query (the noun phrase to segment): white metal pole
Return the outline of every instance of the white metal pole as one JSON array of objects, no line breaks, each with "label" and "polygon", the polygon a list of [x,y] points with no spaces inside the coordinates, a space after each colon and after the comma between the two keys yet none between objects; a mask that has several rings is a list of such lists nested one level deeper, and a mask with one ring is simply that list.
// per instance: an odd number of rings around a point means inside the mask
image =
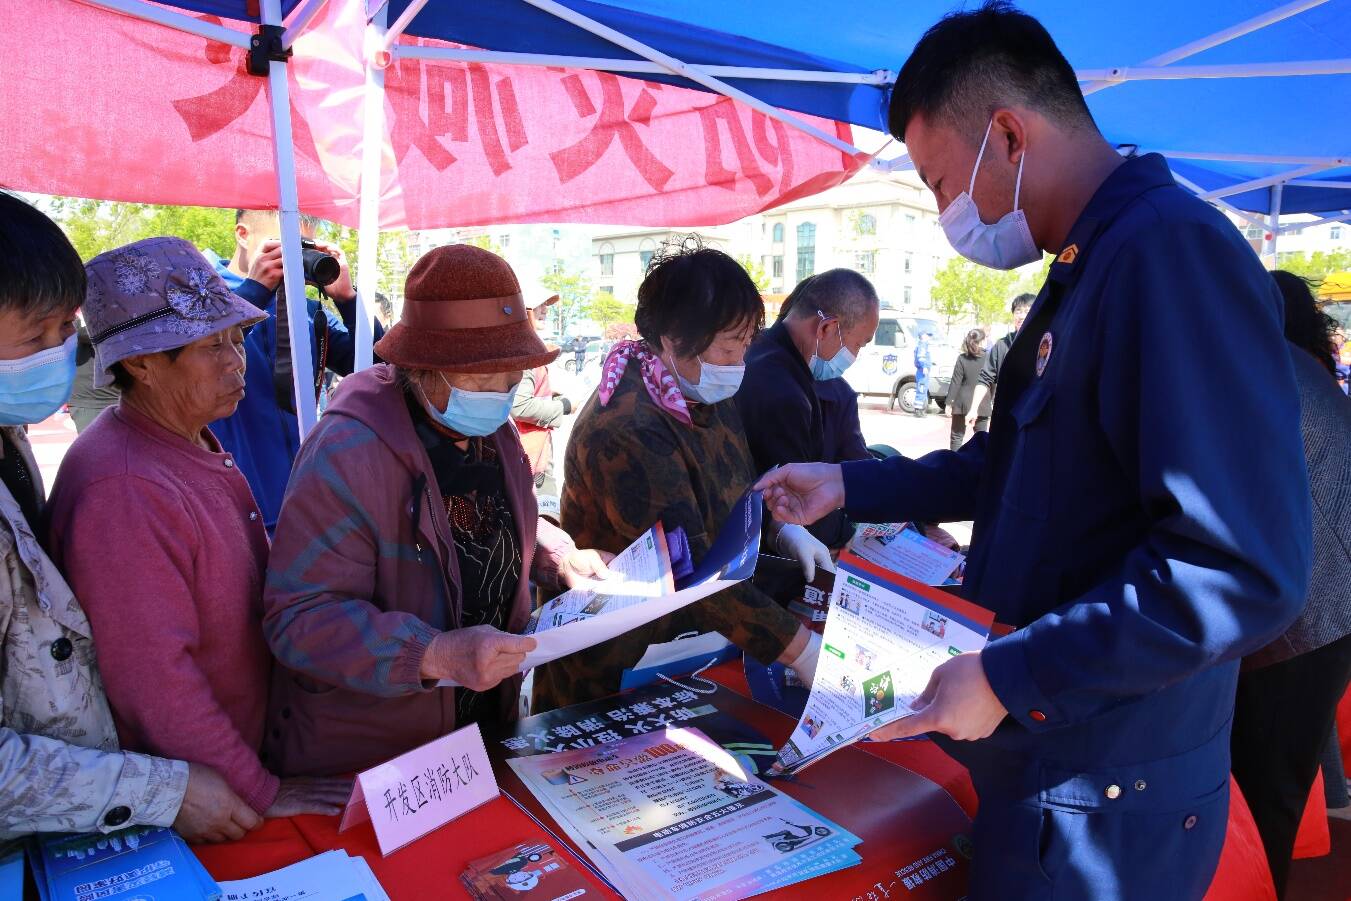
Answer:
[{"label": "white metal pole", "polygon": [[328,0],[307,0],[305,5],[292,19],[291,23],[286,29],[283,35],[283,47],[290,49],[309,23],[325,4]]},{"label": "white metal pole", "polygon": [[794,115],[787,113],[724,82],[707,74],[702,68],[685,63],[661,51],[605,25],[553,0],[523,0],[528,4],[662,66],[672,73],[697,83],[708,90],[739,101],[773,119],[813,137],[851,157],[866,155],[862,150]]},{"label": "white metal pole", "polygon": [[1269,225],[1267,231],[1270,236],[1266,250],[1271,256],[1271,270],[1277,269],[1277,244],[1280,232],[1279,219],[1282,205],[1283,183],[1278,182],[1270,188],[1271,205]]},{"label": "white metal pole", "polygon": [[[411,45],[394,45],[389,49],[394,58],[478,62],[493,64],[586,69],[634,74],[668,74],[669,68],[649,60],[618,59]],[[884,86],[894,82],[894,74],[884,69],[867,73],[708,65],[699,67],[703,72],[715,77],[759,80]]]},{"label": "white metal pole", "polygon": [[383,48],[388,12],[387,7],[381,7],[367,27],[363,57],[366,76],[363,104],[362,170],[360,184],[357,311],[355,337],[354,368],[358,371],[371,365],[373,358],[373,332],[372,315],[378,283],[378,251],[384,139],[384,68],[374,65],[374,53]]},{"label": "white metal pole", "polygon": [[1082,82],[1103,82],[1115,84],[1135,81],[1309,76],[1346,74],[1351,72],[1351,59],[1304,60],[1285,62],[1179,66],[1133,66],[1102,69],[1076,70],[1076,77]]},{"label": "white metal pole", "polygon": [[1281,227],[1281,233],[1285,233],[1300,229],[1312,227],[1325,224],[1343,222],[1351,220],[1351,209],[1343,210],[1335,214],[1309,221],[1305,221],[1295,222]]},{"label": "white metal pole", "polygon": [[[286,63],[272,62],[268,77],[275,166],[278,186],[278,201],[283,257],[283,280],[285,288],[299,434],[302,442],[317,422],[317,407],[314,389],[314,375],[311,348],[311,329],[306,298],[301,247],[300,219]],[[262,0],[262,21],[264,25],[282,25],[280,0]]]},{"label": "white metal pole", "polygon": [[[1327,2],[1327,0],[1295,0],[1286,4],[1234,25],[1143,61],[1139,66],[1150,67],[1166,66],[1286,19]],[[1088,95],[1121,82],[1099,81],[1082,84],[1083,94]]]},{"label": "white metal pole", "polygon": [[[1262,228],[1266,228],[1266,222],[1261,218],[1238,208],[1227,201],[1220,199],[1213,199],[1211,203],[1231,213],[1248,224]],[[1205,193],[1205,189],[1173,170],[1173,178],[1179,184],[1198,195]]]},{"label": "white metal pole", "polygon": [[1315,164],[1239,183],[1222,188],[1212,190],[1200,195],[1202,200],[1210,200],[1222,197],[1234,196],[1245,192],[1275,185],[1279,185],[1291,179],[1320,172],[1330,168],[1321,164]]},{"label": "white metal pole", "polygon": [[82,0],[88,4],[159,24],[185,32],[245,49],[250,47],[251,36],[246,33],[179,13],[138,0]]},{"label": "white metal pole", "polygon": [[[391,27],[387,29],[380,49],[386,52],[390,52],[412,21],[429,0],[410,0],[408,5]],[[387,7],[382,6],[379,12],[383,13],[387,12]]]}]

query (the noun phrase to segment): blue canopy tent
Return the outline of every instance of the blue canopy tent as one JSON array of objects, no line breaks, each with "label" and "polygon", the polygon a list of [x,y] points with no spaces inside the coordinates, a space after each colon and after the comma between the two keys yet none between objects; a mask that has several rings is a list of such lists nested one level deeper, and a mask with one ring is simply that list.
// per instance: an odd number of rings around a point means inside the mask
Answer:
[{"label": "blue canopy tent", "polygon": [[[1252,224],[1267,226],[1265,253],[1274,254],[1281,212],[1322,214],[1325,221],[1351,218],[1351,0],[1232,0],[1180,3],[1172,0],[1084,3],[1080,0],[1023,0],[1021,6],[1044,22],[1078,72],[1092,112],[1110,142],[1167,157],[1180,183]],[[374,296],[385,103],[382,74],[393,58],[430,58],[597,69],[728,95],[848,153],[858,150],[796,115],[803,113],[885,131],[890,85],[909,51],[931,23],[961,4],[956,0],[852,0],[847,5],[783,0],[549,0],[365,0],[368,20],[359,260],[359,296]],[[298,213],[285,67],[286,51],[327,0],[166,0],[163,7],[140,0],[81,0],[253,50],[259,70],[268,74],[289,298],[301,298]],[[302,311],[291,310],[291,344],[298,361],[310,355]],[[296,365],[296,390],[303,434],[315,421]],[[203,13],[257,25],[254,37],[197,18]],[[370,315],[358,316],[358,360],[370,358]],[[476,49],[399,44],[400,35],[440,39]],[[872,163],[889,171],[909,166],[902,155]]]}]

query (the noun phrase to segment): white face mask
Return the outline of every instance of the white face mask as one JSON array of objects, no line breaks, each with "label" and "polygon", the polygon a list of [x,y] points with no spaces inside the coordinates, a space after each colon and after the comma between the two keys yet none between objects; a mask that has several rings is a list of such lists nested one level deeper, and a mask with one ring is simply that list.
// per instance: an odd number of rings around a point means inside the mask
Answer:
[{"label": "white face mask", "polygon": [[682,392],[688,399],[708,404],[713,404],[730,398],[736,394],[744,376],[745,365],[720,365],[708,363],[696,356],[701,366],[699,383],[692,383],[685,379],[675,367],[673,359],[670,368],[675,374]]},{"label": "white face mask", "polygon": [[968,191],[958,196],[941,214],[939,221],[952,247],[961,255],[978,264],[997,269],[1008,270],[1039,260],[1041,253],[1032,236],[1023,211],[1019,207],[1021,179],[1026,150],[1020,160],[1015,188],[1014,209],[993,224],[984,224],[971,194],[993,124],[991,119],[972,173]]}]

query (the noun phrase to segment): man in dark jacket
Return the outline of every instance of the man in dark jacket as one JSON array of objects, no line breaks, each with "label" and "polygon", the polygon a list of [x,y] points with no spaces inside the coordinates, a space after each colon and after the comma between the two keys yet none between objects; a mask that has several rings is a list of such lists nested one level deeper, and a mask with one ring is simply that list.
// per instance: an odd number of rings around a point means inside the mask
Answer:
[{"label": "man in dark jacket", "polygon": [[[837,382],[862,348],[871,341],[878,326],[880,305],[876,292],[866,278],[850,269],[834,269],[802,280],[786,301],[779,320],[762,334],[747,353],[745,378],[735,397],[758,472],[780,465],[827,458],[825,445],[826,423],[816,385]],[[840,548],[853,533],[844,515],[836,512],[809,526],[809,532],[830,548]],[[831,432],[834,437],[851,426],[832,421]]]},{"label": "man in dark jacket", "polygon": [[1000,370],[1006,357],[1026,318],[1036,296],[1029,293],[1023,293],[1014,298],[1011,307],[1013,329],[993,345],[987,354],[978,376],[979,384],[975,389],[974,402],[968,407],[969,414],[969,424],[975,429],[981,409],[987,418],[992,410],[993,397]]},{"label": "man in dark jacket", "polygon": [[[1311,564],[1311,512],[1290,353],[1282,333],[1281,297],[1251,247],[1223,215],[1176,184],[1162,156],[1123,158],[1096,128],[1073,69],[1040,23],[1004,2],[948,15],[922,38],[896,78],[889,123],[934,195],[945,233],[956,250],[979,264],[1006,270],[1055,254],[1047,279],[1003,365],[990,428],[955,451],[833,465],[796,464],[773,471],[756,483],[780,521],[806,523],[840,507],[866,521],[975,521],[962,593],[1013,630],[936,666],[912,713],[875,733],[880,739],[930,733],[943,749],[966,766],[979,793],[969,898],[1047,901],[1053,897],[1113,901],[1200,901],[1209,887],[1226,837],[1232,713],[1240,659],[1280,635],[1304,606]],[[1241,453],[1225,446],[1236,422],[1243,424]]]}]

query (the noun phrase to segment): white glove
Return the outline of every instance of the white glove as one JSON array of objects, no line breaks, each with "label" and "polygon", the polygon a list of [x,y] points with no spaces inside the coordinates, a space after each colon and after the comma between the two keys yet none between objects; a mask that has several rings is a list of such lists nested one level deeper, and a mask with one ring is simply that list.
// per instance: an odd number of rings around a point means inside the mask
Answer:
[{"label": "white glove", "polygon": [[818,633],[811,632],[806,646],[796,659],[788,665],[793,671],[799,680],[808,690],[812,688],[822,642],[822,638]]},{"label": "white glove", "polygon": [[786,554],[796,560],[802,568],[806,581],[811,582],[815,577],[817,565],[828,572],[834,573],[835,569],[829,550],[824,544],[811,535],[805,527],[795,524],[783,525],[776,539],[776,544],[779,551]]}]

